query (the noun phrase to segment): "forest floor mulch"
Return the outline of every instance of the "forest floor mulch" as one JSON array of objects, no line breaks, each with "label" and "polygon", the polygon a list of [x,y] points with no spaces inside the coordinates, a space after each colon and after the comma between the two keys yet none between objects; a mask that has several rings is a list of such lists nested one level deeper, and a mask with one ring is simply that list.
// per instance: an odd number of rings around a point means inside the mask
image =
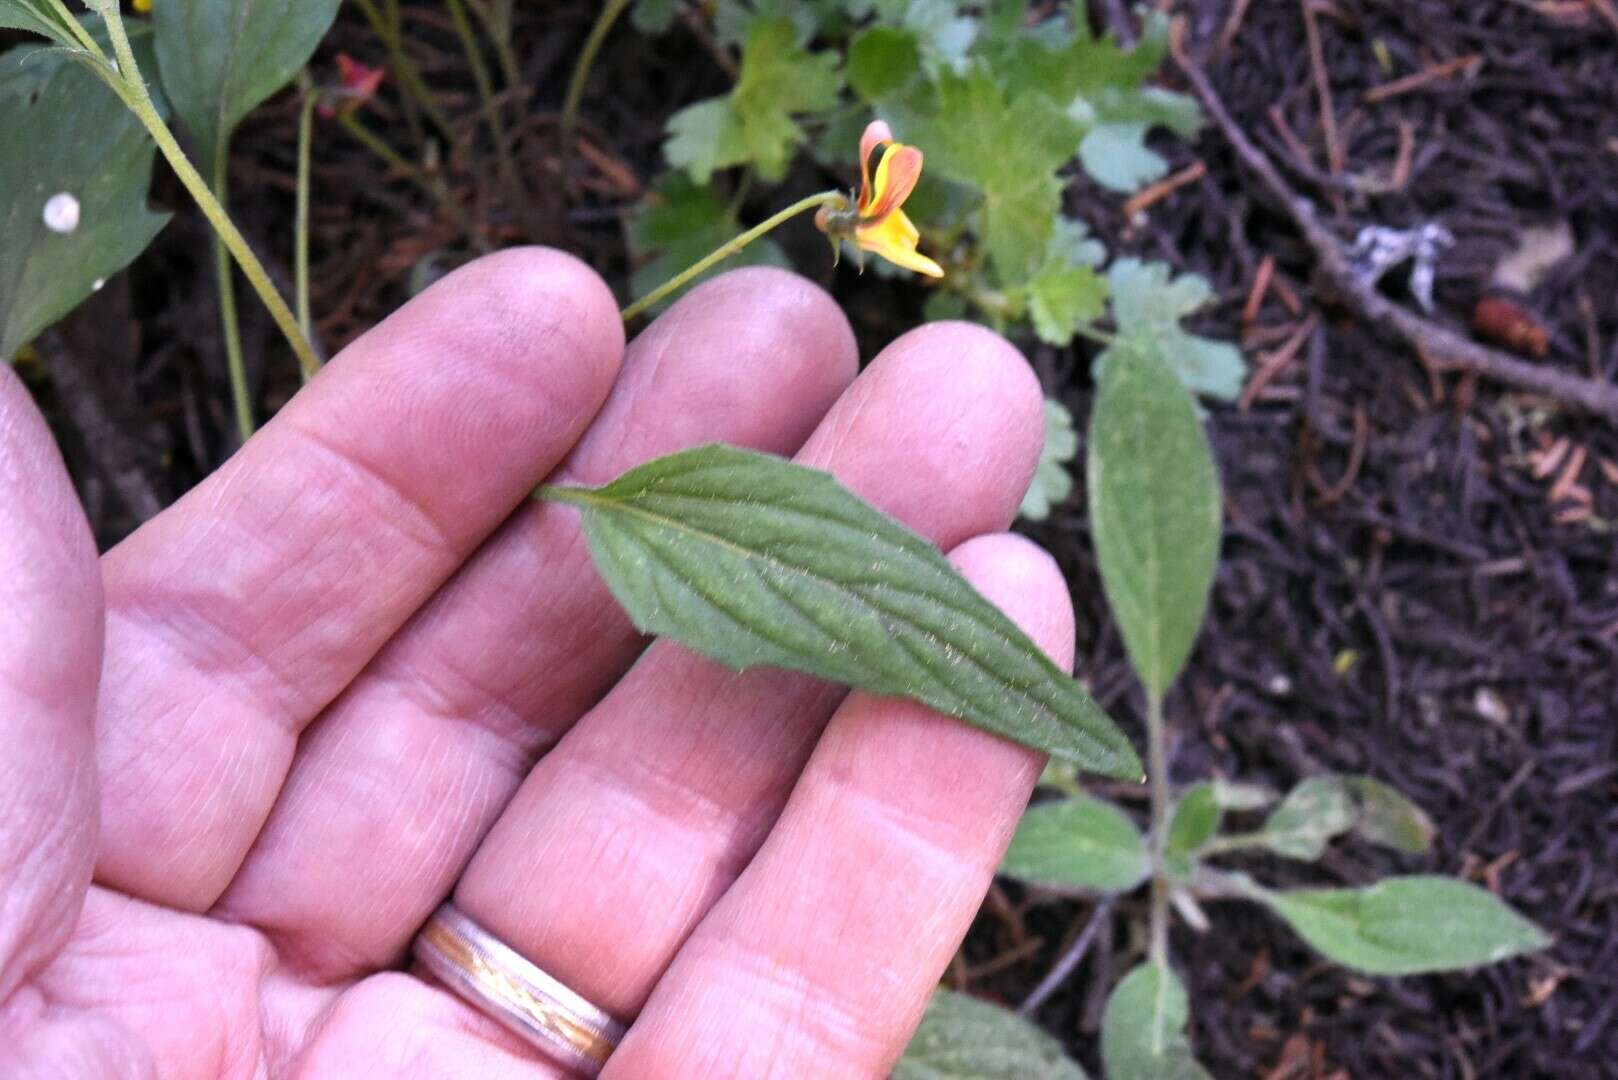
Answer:
[{"label": "forest floor mulch", "polygon": [[[1369,772],[1415,797],[1439,826],[1433,855],[1414,859],[1350,844],[1315,868],[1252,858],[1247,867],[1280,884],[1356,884],[1393,871],[1456,873],[1496,891],[1556,936],[1547,954],[1463,975],[1370,980],[1326,965],[1274,920],[1247,905],[1213,903],[1211,932],[1174,931],[1174,959],[1190,984],[1197,1052],[1215,1077],[1618,1077],[1618,434],[1610,423],[1424,359],[1338,305],[1314,277],[1317,255],[1212,127],[1194,141],[1156,140],[1182,183],[1141,210],[1076,178],[1069,204],[1117,253],[1162,259],[1210,278],[1219,297],[1197,329],[1243,343],[1264,381],[1242,404],[1209,412],[1227,505],[1224,551],[1206,630],[1170,705],[1176,779],[1221,775],[1285,788],[1318,771]],[[1456,240],[1437,262],[1434,321],[1462,329],[1525,229],[1566,225],[1573,252],[1513,303],[1546,333],[1544,365],[1606,384],[1618,377],[1618,19],[1607,0],[1460,4],[1439,0],[1180,0],[1191,49],[1234,119],[1346,246],[1364,226],[1444,225]],[[564,185],[554,150],[555,108],[593,4],[538,4],[522,13],[519,155],[532,201],[511,206],[483,145],[465,65],[437,8],[408,6],[428,76],[461,124],[443,171],[476,236],[334,129],[316,142],[313,303],[328,353],[357,336],[456,254],[528,240],[578,251],[619,286],[627,275],[622,220],[655,170],[663,123],[673,109],[727,85],[701,40],[678,31],[652,42],[622,30],[602,53],[581,129],[591,151]],[[218,464],[231,442],[203,225],[185,213],[159,238],[140,275],[122,275],[42,344],[48,363],[27,375],[57,429],[101,540],[108,545]],[[948,978],[1013,1006],[1024,1000],[1090,916],[1090,905],[998,885]],[[1079,614],[1080,674],[1117,717],[1132,723],[1140,705],[1099,588],[1080,491],[1033,533],[1066,568]],[[235,144],[235,204],[251,242],[287,267],[296,104],[284,96],[249,119]],[[1035,1014],[1092,1069],[1104,988],[1135,958],[1140,911],[1121,905],[1074,974]],[[915,295],[868,277],[855,286],[827,271],[820,276],[846,304],[868,353],[919,314]],[[1037,347],[1029,355],[1049,389],[1086,417],[1091,393],[1088,352]],[[255,304],[243,304],[244,339],[266,408],[296,391],[295,372],[269,368],[275,333]],[[382,58],[364,24],[346,15],[321,53]],[[366,121],[401,136],[402,120],[384,100]],[[1095,18],[1126,29],[1121,3],[1098,3]],[[1385,292],[1410,307],[1404,273],[1393,273]],[[821,246],[808,237],[802,266],[816,266]],[[159,196],[184,205],[170,177]]]}]

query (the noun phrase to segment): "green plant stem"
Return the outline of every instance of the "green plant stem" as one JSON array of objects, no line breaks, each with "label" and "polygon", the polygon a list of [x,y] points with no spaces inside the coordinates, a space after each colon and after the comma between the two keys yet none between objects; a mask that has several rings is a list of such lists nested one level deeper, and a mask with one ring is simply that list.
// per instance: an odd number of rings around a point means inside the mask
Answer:
[{"label": "green plant stem", "polygon": [[294,245],[294,284],[296,311],[299,325],[306,339],[313,340],[313,329],[310,302],[309,268],[310,194],[311,184],[313,116],[320,97],[314,89],[306,87],[299,121],[295,202]]},{"label": "green plant stem", "polygon": [[566,92],[559,122],[560,153],[560,166],[565,183],[567,176],[578,112],[589,73],[597,54],[613,26],[629,5],[630,0],[606,0],[582,47]]},{"label": "green plant stem", "polygon": [[312,374],[318,366],[312,348],[301,332],[293,314],[275,288],[263,266],[156,111],[129,44],[118,8],[113,4],[103,11],[119,67],[102,71],[103,78],[145,126],[172,169],[197,204],[270,313],[306,373]]},{"label": "green plant stem", "polygon": [[414,110],[419,109],[447,142],[453,142],[453,135],[447,117],[434,100],[419,71],[404,49],[397,0],[389,0],[386,15],[375,6],[374,0],[354,0],[376,35],[381,39],[389,57],[389,63],[399,84],[405,104],[407,121],[411,124],[413,135],[420,142],[419,120],[414,120]]},{"label": "green plant stem", "polygon": [[500,65],[503,77],[510,87],[519,88],[523,86],[520,69],[511,41],[512,32],[510,7],[492,5],[485,0],[466,0],[468,7],[483,26],[485,35],[493,47]]},{"label": "green plant stem", "polygon": [[1148,689],[1146,719],[1150,792],[1151,826],[1155,869],[1151,885],[1149,944],[1149,958],[1152,963],[1166,968],[1168,960],[1168,909],[1170,884],[1161,868],[1169,817],[1169,797],[1166,755],[1166,742],[1162,694]]},{"label": "green plant stem", "polygon": [[[216,231],[213,240],[215,270],[223,337],[234,408],[240,438],[245,444],[256,428],[246,376],[235,296],[230,254],[220,234]],[[212,191],[222,208],[228,205],[227,151],[222,138],[215,157]]]},{"label": "green plant stem", "polygon": [[73,16],[61,0],[49,0],[53,10],[80,44],[99,58],[105,60],[105,55],[99,45],[83,26],[77,18]]},{"label": "green plant stem", "polygon": [[509,205],[514,213],[525,216],[528,212],[528,200],[511,152],[489,71],[484,61],[477,38],[462,0],[448,0],[447,7],[469,65],[480,99],[483,118],[494,142],[499,166]]},{"label": "green plant stem", "polygon": [[753,241],[765,235],[786,221],[804,212],[826,205],[847,204],[846,196],[840,192],[832,190],[805,197],[735,237],[643,297],[622,310],[622,319],[628,322],[656,303],[674,292],[711,267],[741,251]]},{"label": "green plant stem", "polygon": [[381,161],[404,174],[410,181],[427,194],[457,223],[476,247],[483,251],[487,248],[473,222],[442,178],[431,177],[401,155],[388,143],[365,126],[351,111],[338,110],[337,119],[344,130]]}]

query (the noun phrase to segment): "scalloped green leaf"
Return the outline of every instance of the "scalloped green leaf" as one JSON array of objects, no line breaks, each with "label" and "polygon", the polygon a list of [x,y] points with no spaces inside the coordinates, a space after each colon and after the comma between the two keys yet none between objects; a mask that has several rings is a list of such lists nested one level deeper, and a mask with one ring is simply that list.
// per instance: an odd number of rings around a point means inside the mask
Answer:
[{"label": "scalloped green leaf", "polygon": [[1069,467],[1077,453],[1079,442],[1071,412],[1059,401],[1047,397],[1044,406],[1044,441],[1038,467],[1019,509],[1019,516],[1034,521],[1042,521],[1048,518],[1053,508],[1067,499],[1075,485]]},{"label": "scalloped green leaf", "polygon": [[763,664],[797,670],[881,694],[913,698],[951,716],[1106,775],[1137,780],[1143,776],[1137,755],[1102,710],[1013,623],[969,585],[931,544],[854,496],[828,474],[763,454],[715,444],[658,458],[597,489],[542,487],[538,496],[580,508],[587,541],[599,572],[641,631],[669,636],[735,670]]},{"label": "scalloped green leaf", "polygon": [[734,165],[752,164],[764,180],[781,180],[803,135],[794,116],[835,106],[843,82],[835,53],[811,53],[799,46],[795,25],[785,18],[757,18],[748,27],[736,85],[730,94],[696,103],[677,112],[668,121],[664,155],[672,166],[685,170],[698,183],[705,183],[714,171]]},{"label": "scalloped green leaf", "polygon": [[1212,298],[1212,288],[1205,279],[1191,273],[1174,277],[1166,264],[1121,257],[1108,270],[1120,339],[1154,350],[1167,361],[1185,386],[1194,393],[1228,401],[1239,396],[1247,368],[1240,351],[1230,344],[1193,335],[1180,326],[1180,320],[1205,306]]}]

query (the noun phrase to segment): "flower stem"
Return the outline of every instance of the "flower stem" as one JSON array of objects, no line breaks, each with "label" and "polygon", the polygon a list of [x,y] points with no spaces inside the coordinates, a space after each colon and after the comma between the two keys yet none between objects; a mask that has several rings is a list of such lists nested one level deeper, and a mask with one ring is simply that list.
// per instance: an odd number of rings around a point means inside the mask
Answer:
[{"label": "flower stem", "polygon": [[846,204],[847,200],[843,193],[833,190],[809,196],[796,202],[735,237],[646,295],[622,310],[622,318],[626,323],[659,301],[681,288],[703,272],[727,258],[738,253],[755,240],[765,235],[784,222],[804,212],[827,205]]},{"label": "flower stem", "polygon": [[345,131],[380,160],[401,173],[434,201],[462,230],[472,245],[482,251],[488,250],[488,244],[442,176],[430,175],[406,159],[383,139],[368,128],[349,110],[338,110],[337,120]]},{"label": "flower stem", "polygon": [[1162,693],[1148,689],[1146,718],[1151,806],[1150,834],[1152,838],[1155,870],[1151,885],[1149,959],[1154,964],[1166,967],[1168,958],[1168,919],[1169,883],[1162,869],[1162,859],[1165,846],[1169,812],[1169,798]]},{"label": "flower stem", "polygon": [[[216,232],[213,241],[215,269],[222,329],[233,402],[240,438],[245,443],[255,431],[255,422],[248,388],[241,342],[230,255],[220,234]],[[228,204],[227,154],[225,140],[221,139],[215,158],[212,192],[222,207]]]},{"label": "flower stem", "polygon": [[318,366],[312,348],[299,329],[296,319],[271,282],[263,266],[157,113],[133,54],[116,4],[106,7],[105,20],[117,59],[118,69],[102,71],[103,77],[148,130],[167,162],[195,201],[264,304],[287,340],[305,374],[312,375]]},{"label": "flower stem", "polygon": [[420,143],[422,135],[416,113],[418,107],[447,142],[453,142],[452,133],[447,117],[435,102],[418,69],[403,47],[401,19],[396,0],[389,0],[386,14],[377,8],[373,0],[354,0],[362,14],[389,53],[389,63],[399,84],[407,122],[411,128],[413,137]]},{"label": "flower stem", "polygon": [[490,74],[462,0],[448,0],[448,11],[468,62],[479,97],[484,121],[494,142],[503,184],[513,213],[525,216],[529,211],[529,203],[513,158]]},{"label": "flower stem", "polygon": [[606,0],[581,49],[566,92],[559,122],[560,154],[560,167],[565,185],[575,127],[584,89],[591,67],[605,39],[618,19],[628,7],[630,0]]},{"label": "flower stem", "polygon": [[313,117],[319,98],[318,92],[309,86],[305,91],[299,119],[297,154],[297,175],[295,197],[294,246],[294,285],[296,312],[299,326],[306,339],[313,340],[313,329],[310,302],[309,263],[310,199],[311,186]]}]

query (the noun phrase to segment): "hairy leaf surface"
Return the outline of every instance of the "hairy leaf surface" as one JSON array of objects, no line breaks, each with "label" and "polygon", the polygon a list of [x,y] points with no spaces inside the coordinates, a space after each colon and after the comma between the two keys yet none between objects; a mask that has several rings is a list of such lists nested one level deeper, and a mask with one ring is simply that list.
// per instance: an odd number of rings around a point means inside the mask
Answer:
[{"label": "hairy leaf surface", "polygon": [[583,512],[585,534],[598,570],[641,630],[674,638],[735,670],[763,664],[803,671],[876,693],[911,698],[969,723],[1107,775],[1139,780],[1141,764],[1126,740],[1096,704],[1000,611],[980,596],[929,543],[851,494],[829,475],[770,456],[718,444],[657,458],[599,489],[543,488],[540,497],[577,505]]}]

